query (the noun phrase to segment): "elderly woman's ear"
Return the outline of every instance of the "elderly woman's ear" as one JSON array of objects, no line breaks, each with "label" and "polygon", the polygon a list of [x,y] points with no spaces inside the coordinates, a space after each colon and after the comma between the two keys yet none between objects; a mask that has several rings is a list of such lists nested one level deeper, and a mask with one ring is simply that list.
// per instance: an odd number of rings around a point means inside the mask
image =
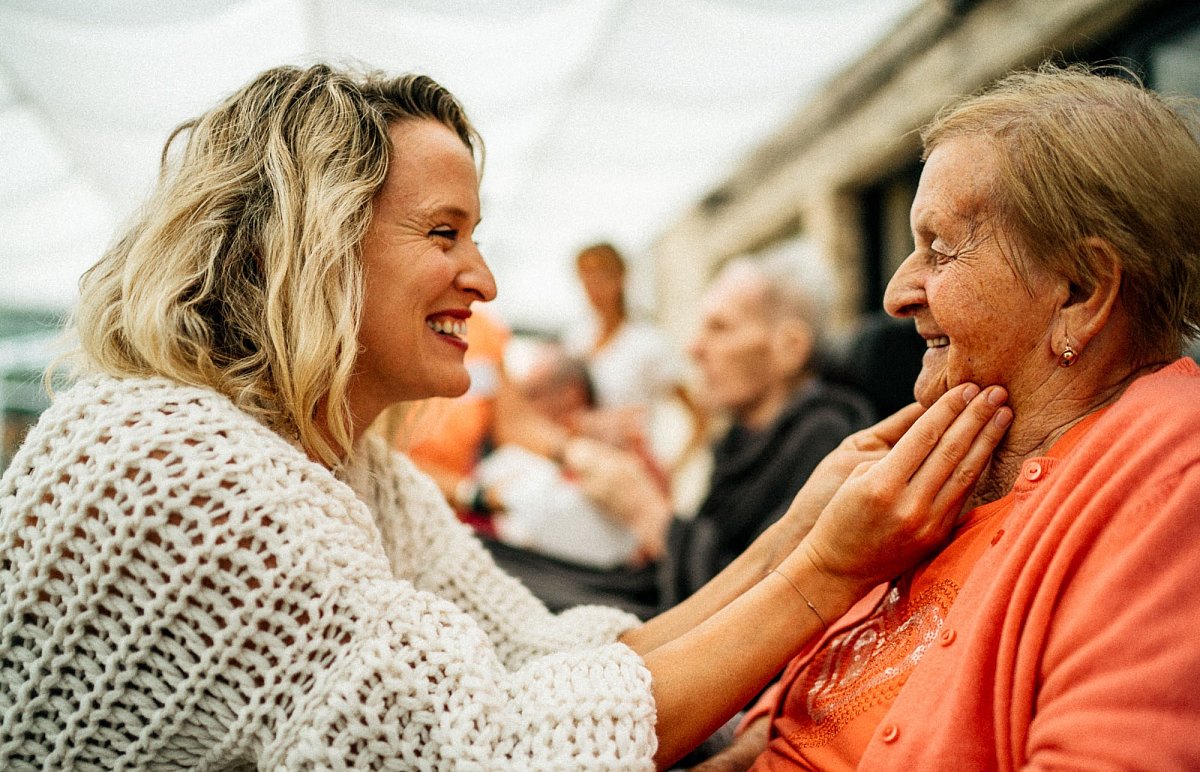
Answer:
[{"label": "elderly woman's ear", "polygon": [[[1054,332],[1052,343],[1055,354],[1059,356],[1068,348],[1079,354],[1112,322],[1117,311],[1122,275],[1121,263],[1115,248],[1106,239],[1089,236],[1081,245],[1093,270],[1095,279],[1087,286],[1063,278],[1067,285]],[[1128,323],[1124,318],[1119,323]]]}]

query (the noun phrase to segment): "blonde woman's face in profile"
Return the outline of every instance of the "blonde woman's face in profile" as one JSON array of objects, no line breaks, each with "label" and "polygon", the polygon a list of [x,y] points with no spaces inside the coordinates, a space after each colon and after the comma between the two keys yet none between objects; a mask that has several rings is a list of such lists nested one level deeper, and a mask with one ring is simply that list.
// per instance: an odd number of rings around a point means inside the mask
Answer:
[{"label": "blonde woman's face in profile", "polygon": [[472,302],[492,300],[496,293],[494,279],[472,237],[480,218],[477,172],[469,150],[452,130],[431,119],[397,123],[390,131],[393,149],[388,175],[375,200],[372,220],[362,244],[364,303],[359,336],[360,351],[350,385],[351,407],[356,420],[369,423],[380,411],[397,402],[440,396],[459,396],[469,388],[469,377],[462,361],[467,348],[465,332]]}]

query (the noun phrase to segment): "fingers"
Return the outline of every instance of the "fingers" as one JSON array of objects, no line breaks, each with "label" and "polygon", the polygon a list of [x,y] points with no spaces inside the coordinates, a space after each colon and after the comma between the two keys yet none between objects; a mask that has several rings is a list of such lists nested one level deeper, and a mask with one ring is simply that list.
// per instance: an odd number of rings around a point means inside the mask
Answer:
[{"label": "fingers", "polygon": [[882,442],[889,448],[894,445],[908,430],[919,417],[926,411],[920,404],[914,402],[860,433]]},{"label": "fingers", "polygon": [[931,514],[944,520],[956,516],[958,507],[985,468],[994,449],[1004,435],[1012,416],[1011,409],[1002,406],[1008,395],[1002,387],[992,386],[977,395],[940,435],[935,444],[909,482],[909,491],[920,499],[931,501]]},{"label": "fingers", "polygon": [[[889,465],[891,474],[902,480],[909,481],[930,458],[935,448],[944,442],[948,431],[957,421],[961,414],[965,417],[957,432],[951,434],[948,441],[963,443],[957,456],[954,447],[943,448],[943,456],[954,459],[953,466],[966,452],[969,441],[991,417],[997,406],[979,397],[980,391],[976,385],[968,383],[957,386],[944,394],[933,405],[914,421],[910,429],[894,443],[893,451],[885,462]],[[970,405],[976,405],[973,411],[966,410]]]},{"label": "fingers", "polygon": [[[1007,431],[1014,414],[1009,407],[999,407],[970,442],[967,452],[936,495],[933,502],[933,511],[944,511],[944,518],[956,518],[963,502],[974,488],[975,484],[989,463],[993,452]],[[987,393],[982,397],[998,404],[1006,395]]]}]

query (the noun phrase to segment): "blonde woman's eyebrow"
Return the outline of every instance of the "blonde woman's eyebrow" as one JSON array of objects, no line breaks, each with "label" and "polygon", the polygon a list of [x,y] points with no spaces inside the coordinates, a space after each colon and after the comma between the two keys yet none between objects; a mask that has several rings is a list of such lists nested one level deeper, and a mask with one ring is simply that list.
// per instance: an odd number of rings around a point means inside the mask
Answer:
[{"label": "blonde woman's eyebrow", "polygon": [[[430,218],[451,218],[469,221],[472,219],[472,214],[466,209],[457,205],[450,204],[436,206],[427,211],[426,216]],[[473,227],[477,226],[482,220],[482,215],[474,220]]]}]

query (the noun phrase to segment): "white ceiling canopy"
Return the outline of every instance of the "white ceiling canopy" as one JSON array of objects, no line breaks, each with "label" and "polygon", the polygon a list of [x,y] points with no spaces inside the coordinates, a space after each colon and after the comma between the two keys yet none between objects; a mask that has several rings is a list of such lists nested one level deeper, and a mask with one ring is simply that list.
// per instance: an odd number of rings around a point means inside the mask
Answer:
[{"label": "white ceiling canopy", "polygon": [[501,286],[496,309],[516,325],[554,328],[582,302],[571,273],[572,252],[586,242],[605,238],[625,249],[633,264],[634,300],[651,298],[650,269],[639,262],[656,235],[725,176],[743,153],[796,110],[811,91],[880,38],[917,0],[288,0],[0,0],[0,305],[60,309],[71,305],[79,273],[94,261],[153,184],[163,141],[175,125],[205,109],[268,66],[319,60],[432,75],[460,97],[485,140],[484,222],[477,235]]}]

